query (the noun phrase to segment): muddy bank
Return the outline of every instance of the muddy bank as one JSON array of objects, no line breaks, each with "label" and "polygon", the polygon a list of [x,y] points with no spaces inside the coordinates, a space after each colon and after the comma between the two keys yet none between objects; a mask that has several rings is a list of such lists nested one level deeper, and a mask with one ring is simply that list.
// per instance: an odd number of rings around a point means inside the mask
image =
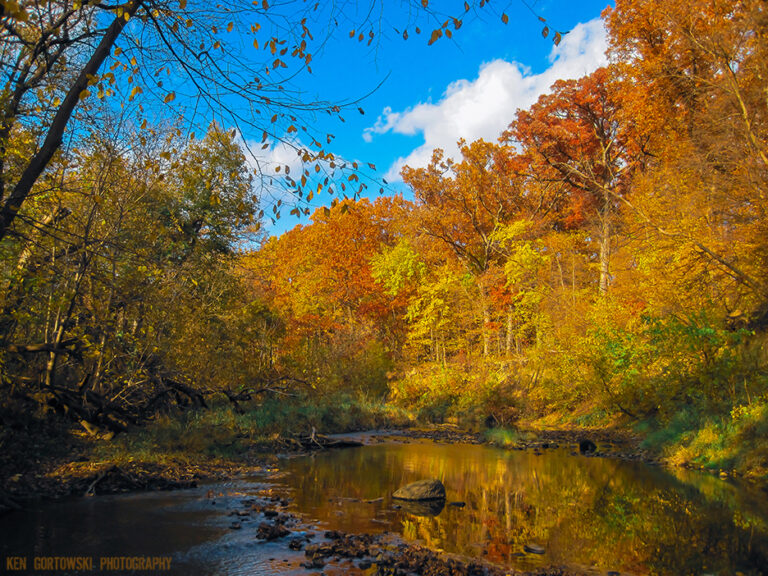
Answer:
[{"label": "muddy bank", "polygon": [[352,440],[341,440],[318,434],[293,437],[276,437],[267,443],[261,442],[248,452],[229,459],[208,457],[198,454],[164,454],[159,449],[153,461],[135,460],[130,454],[112,458],[100,455],[99,450],[107,440],[90,438],[83,435],[73,435],[69,429],[58,426],[11,432],[6,436],[0,460],[0,513],[23,507],[28,501],[73,496],[90,496],[152,490],[173,490],[194,487],[199,483],[230,479],[258,473],[280,454],[299,454],[316,450],[357,446],[362,443]]},{"label": "muddy bank", "polygon": [[[437,425],[431,428],[416,428],[387,432],[390,436],[408,438],[429,439],[439,443],[487,444],[509,449],[538,451],[554,448],[568,447],[576,451],[594,456],[614,457],[647,462],[656,462],[654,455],[640,448],[642,438],[627,431],[616,429],[591,429],[559,430],[521,429],[510,433],[510,437],[504,442],[499,441],[493,434],[467,431],[453,425]],[[594,449],[582,450],[583,442],[594,444]]]},{"label": "muddy bank", "polygon": [[149,490],[171,490],[195,487],[199,481],[224,480],[252,471],[254,467],[220,462],[203,462],[196,464],[181,462],[158,463],[136,462],[91,462],[82,458],[77,461],[61,461],[44,463],[40,468],[27,469],[4,478],[0,490],[0,513],[11,509],[24,507],[27,502],[44,499],[54,499],[71,496],[91,496]]}]

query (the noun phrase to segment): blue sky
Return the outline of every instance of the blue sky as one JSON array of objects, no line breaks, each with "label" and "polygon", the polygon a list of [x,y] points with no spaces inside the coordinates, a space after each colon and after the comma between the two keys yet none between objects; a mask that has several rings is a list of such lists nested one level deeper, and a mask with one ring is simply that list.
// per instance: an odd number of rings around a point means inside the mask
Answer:
[{"label": "blue sky", "polygon": [[[493,0],[485,8],[469,15],[451,40],[443,38],[428,47],[429,31],[439,25],[420,14],[420,20],[410,22],[407,42],[393,30],[396,25],[400,34],[409,16],[399,6],[381,22],[382,36],[369,47],[341,32],[313,59],[313,74],[301,79],[308,96],[337,101],[347,101],[366,96],[359,105],[366,111],[362,116],[355,108],[344,113],[345,123],[324,115],[309,119],[316,132],[336,135],[331,150],[344,159],[376,164],[377,172],[370,175],[390,181],[389,192],[403,191],[408,196],[397,175],[404,162],[411,166],[425,166],[434,147],[442,147],[450,157],[456,154],[455,140],[495,139],[514,117],[515,109],[527,107],[558,78],[578,78],[605,63],[605,32],[599,18],[608,0],[528,0]],[[283,209],[281,219],[274,225],[267,223],[271,233],[277,234],[309,219],[297,219]],[[540,34],[544,25],[536,17],[540,14],[552,30],[568,31],[557,48]],[[268,152],[267,160],[296,164],[296,154],[277,145]],[[451,14],[462,14],[461,2],[442,0],[441,7]],[[333,198],[324,193],[312,199],[312,207],[328,204]],[[510,18],[506,25],[500,20],[503,12]],[[418,36],[413,28],[418,24],[423,31]],[[379,189],[371,185],[372,196]]]}]

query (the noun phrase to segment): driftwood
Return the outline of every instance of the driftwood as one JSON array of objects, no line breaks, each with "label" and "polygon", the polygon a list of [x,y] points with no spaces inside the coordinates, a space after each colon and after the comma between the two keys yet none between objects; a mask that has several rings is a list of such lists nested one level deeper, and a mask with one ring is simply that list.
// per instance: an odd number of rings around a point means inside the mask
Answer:
[{"label": "driftwood", "polygon": [[[11,396],[35,404],[44,404],[82,426],[90,434],[94,435],[106,432],[117,433],[127,431],[130,425],[138,425],[150,419],[160,411],[175,405],[182,409],[188,407],[209,408],[207,395],[223,394],[238,413],[245,413],[243,403],[250,401],[262,394],[291,395],[287,382],[306,383],[292,376],[278,375],[259,378],[253,387],[234,391],[223,389],[198,388],[186,379],[164,369],[160,359],[152,353],[142,357],[142,368],[129,385],[103,389],[94,383],[96,379],[92,372],[79,373],[77,381],[67,383],[41,382],[41,377],[19,376],[14,378],[10,385]],[[81,361],[79,350],[82,343],[73,337],[57,343],[5,344],[5,349],[20,356],[46,354],[64,354]]]},{"label": "driftwood", "polygon": [[297,441],[303,449],[310,450],[356,447],[363,446],[363,443],[355,440],[347,439],[332,439],[323,435],[317,434],[313,426],[312,432],[308,435],[298,437]]},{"label": "driftwood", "polygon": [[83,495],[84,496],[92,496],[96,494],[94,490],[97,484],[106,477],[108,473],[114,470],[120,471],[116,464],[106,469],[101,472],[88,487]]}]

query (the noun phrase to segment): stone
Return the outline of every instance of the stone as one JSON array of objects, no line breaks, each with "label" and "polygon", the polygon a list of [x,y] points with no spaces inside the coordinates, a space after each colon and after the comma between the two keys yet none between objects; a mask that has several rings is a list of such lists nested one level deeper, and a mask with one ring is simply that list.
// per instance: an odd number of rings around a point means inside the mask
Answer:
[{"label": "stone", "polygon": [[540,554],[540,555],[545,553],[545,548],[542,546],[535,544],[527,544],[524,546],[524,550],[529,553],[534,554]]},{"label": "stone", "polygon": [[298,551],[302,549],[305,543],[305,539],[301,538],[293,538],[289,543],[289,548],[292,550]]},{"label": "stone", "polygon": [[259,539],[268,540],[274,540],[286,536],[291,533],[289,530],[280,524],[273,524],[261,523],[258,528],[256,537]]},{"label": "stone", "polygon": [[588,439],[582,439],[579,444],[579,451],[583,454],[591,454],[595,452],[597,448],[596,444],[592,441]]},{"label": "stone", "polygon": [[423,480],[411,483],[398,489],[392,494],[393,498],[409,501],[444,500],[446,496],[445,488],[441,481],[436,479],[430,480]]}]

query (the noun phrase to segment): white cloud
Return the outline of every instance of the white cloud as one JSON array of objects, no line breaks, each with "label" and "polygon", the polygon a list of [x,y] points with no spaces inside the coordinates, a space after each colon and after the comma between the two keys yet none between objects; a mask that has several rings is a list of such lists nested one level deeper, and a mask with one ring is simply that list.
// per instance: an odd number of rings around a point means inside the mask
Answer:
[{"label": "white cloud", "polygon": [[564,37],[559,46],[554,46],[549,56],[550,67],[539,74],[533,74],[520,63],[497,60],[484,64],[475,80],[460,79],[450,84],[438,103],[422,103],[400,112],[385,108],[374,125],[364,130],[363,137],[368,143],[378,134],[390,132],[408,135],[423,133],[424,143],[406,156],[397,159],[389,169],[386,178],[392,181],[399,180],[399,172],[404,164],[414,167],[427,166],[434,148],[442,148],[450,158],[458,155],[457,139],[462,138],[470,142],[478,139],[495,140],[513,119],[516,110],[527,108],[557,80],[579,78],[608,63],[605,54],[607,46],[606,32],[602,20],[595,19],[578,25]]},{"label": "white cloud", "polygon": [[252,174],[256,175],[255,191],[259,197],[262,205],[267,206],[275,203],[279,200],[290,205],[296,204],[298,199],[285,186],[281,185],[286,175],[298,180],[301,176],[305,166],[301,156],[298,151],[302,149],[300,142],[291,144],[283,141],[269,139],[265,142],[269,145],[263,149],[263,141],[247,140],[243,139],[242,135],[238,134],[239,143],[244,153],[247,164]]},{"label": "white cloud", "polygon": [[[288,166],[291,173],[300,173],[303,167],[302,157],[299,153],[301,147],[297,145],[292,145],[285,142],[268,140],[269,147],[263,150],[261,142],[249,141],[246,142],[246,158],[250,168],[256,173],[261,173],[269,176],[286,172],[284,167]],[[280,167],[280,173],[275,172],[275,167]]]}]

